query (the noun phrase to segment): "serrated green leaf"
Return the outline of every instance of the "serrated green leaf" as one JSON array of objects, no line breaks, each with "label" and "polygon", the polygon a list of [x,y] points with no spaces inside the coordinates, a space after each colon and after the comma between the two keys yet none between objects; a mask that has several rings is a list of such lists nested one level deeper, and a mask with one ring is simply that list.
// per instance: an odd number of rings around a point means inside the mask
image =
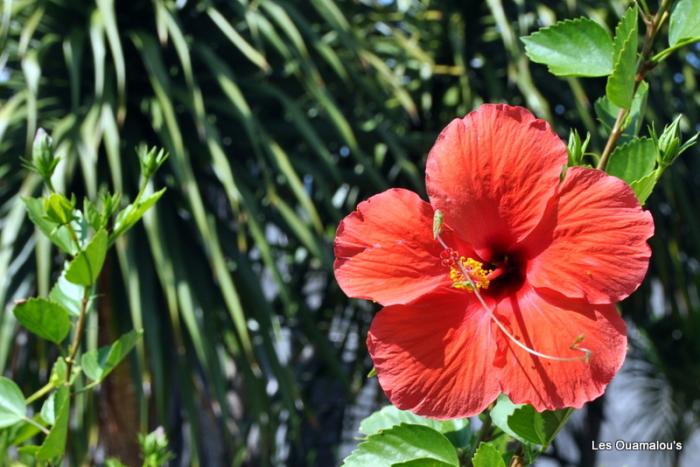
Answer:
[{"label": "serrated green leaf", "polygon": [[437,431],[425,426],[409,424],[402,424],[374,434],[358,445],[351,455],[343,461],[343,467],[390,467],[398,463],[411,462],[422,459],[428,460],[441,467],[450,466],[458,467],[459,463],[456,450],[445,436]]},{"label": "serrated green leaf", "polygon": [[50,461],[63,455],[65,448],[67,436],[70,406],[70,392],[68,386],[63,386],[55,393],[54,400],[54,423],[52,428],[37,453],[37,459],[41,461]]},{"label": "serrated green leaf", "polygon": [[363,420],[360,424],[359,431],[365,435],[370,436],[382,430],[388,429],[401,424],[412,424],[426,426],[444,434],[446,433],[459,431],[469,426],[469,419],[439,420],[433,420],[412,413],[408,411],[401,410],[392,405],[389,405],[375,412]]},{"label": "serrated green leaf", "polygon": [[43,202],[41,198],[24,197],[23,201],[26,207],[29,218],[56,246],[64,252],[73,255],[78,251],[72,239],[67,228],[49,220],[46,216]]},{"label": "serrated green leaf", "polygon": [[23,420],[26,415],[26,405],[24,396],[19,388],[13,381],[8,378],[0,376],[0,428],[5,428],[13,425]]},{"label": "serrated green leaf", "polygon": [[523,404],[514,404],[505,394],[501,394],[498,398],[495,406],[491,409],[490,414],[493,424],[512,437],[522,442],[527,442],[524,438],[517,433],[509,426],[508,421],[509,417],[519,408],[523,406]]},{"label": "serrated green leaf", "polygon": [[521,38],[524,44],[527,55],[534,62],[547,65],[550,72],[558,76],[571,76],[592,77],[609,75],[613,69],[613,42],[608,32],[600,25],[594,21],[586,18],[560,21],[551,26],[541,29],[530,35]]},{"label": "serrated green leaf", "polygon": [[543,445],[548,445],[559,430],[562,424],[568,416],[567,409],[555,411],[536,412],[532,406],[525,404],[515,404],[504,394],[500,394],[496,404],[490,413],[492,421],[496,426],[512,437],[522,442]]},{"label": "serrated green leaf", "polygon": [[617,106],[625,109],[629,108],[633,100],[635,79],[638,41],[638,11],[636,5],[629,8],[618,24],[614,41],[614,62],[613,71],[608,79],[606,87],[606,94],[609,100]]},{"label": "serrated green leaf", "polygon": [[643,206],[648,198],[652,193],[655,186],[658,181],[659,175],[657,171],[651,173],[640,179],[635,181],[630,184],[641,205]]},{"label": "serrated green leaf", "polygon": [[700,38],[700,0],[678,0],[674,6],[671,14],[669,28],[669,45],[673,46],[686,39]]},{"label": "serrated green leaf", "polygon": [[86,352],[81,359],[81,365],[84,373],[94,382],[102,382],[110,372],[127,356],[143,333],[142,330],[134,330],[123,335],[116,341],[112,345]]},{"label": "serrated green leaf", "polygon": [[657,161],[658,150],[655,142],[649,138],[636,138],[616,148],[611,155],[606,170],[610,174],[622,179],[629,184],[647,175],[653,171]]},{"label": "serrated green leaf", "polygon": [[544,437],[542,432],[543,428],[543,420],[532,406],[525,404],[515,409],[513,413],[508,418],[508,425],[514,433],[527,442],[535,444],[544,444]]},{"label": "serrated green leaf", "polygon": [[440,461],[432,459],[424,458],[419,459],[415,459],[410,461],[404,462],[395,463],[390,467],[445,467],[446,464]]},{"label": "serrated green leaf", "polygon": [[148,196],[140,202],[136,204],[130,204],[119,213],[115,221],[114,230],[110,238],[110,243],[134,226],[144,215],[162,196],[165,192],[167,188],[164,188]]},{"label": "serrated green leaf", "polygon": [[479,446],[472,459],[472,463],[473,467],[505,467],[505,463],[501,454],[497,448],[492,443],[481,443]]},{"label": "serrated green leaf", "polygon": [[29,298],[31,299],[17,305],[14,309],[14,314],[17,319],[26,329],[40,337],[55,343],[60,344],[66,337],[70,331],[71,323],[68,312],[64,307],[58,304],[42,298]]},{"label": "serrated green leaf", "polygon": [[104,229],[100,229],[94,236],[84,250],[77,255],[69,264],[65,274],[66,279],[72,283],[84,286],[90,286],[94,284],[99,276],[101,270],[105,259],[108,247],[108,234]]}]

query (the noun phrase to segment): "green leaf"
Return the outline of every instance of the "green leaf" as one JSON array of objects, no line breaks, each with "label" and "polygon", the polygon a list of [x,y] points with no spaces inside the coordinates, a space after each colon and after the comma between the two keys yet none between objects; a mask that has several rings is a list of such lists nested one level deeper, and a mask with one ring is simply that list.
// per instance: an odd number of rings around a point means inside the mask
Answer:
[{"label": "green leaf", "polygon": [[544,444],[545,440],[542,432],[543,426],[543,420],[531,405],[523,405],[517,408],[508,418],[508,426],[521,438],[530,443],[537,444]]},{"label": "green leaf", "polygon": [[56,420],[56,393],[52,393],[45,401],[42,405],[40,413],[42,419],[46,424],[50,425],[54,425]]},{"label": "green leaf", "polygon": [[657,161],[658,150],[655,142],[649,138],[636,138],[623,145],[618,146],[611,155],[606,170],[609,174],[620,178],[629,184],[647,175],[653,171]]},{"label": "green leaf", "polygon": [[52,428],[37,453],[37,459],[41,461],[50,461],[63,455],[65,449],[68,427],[70,403],[70,392],[68,386],[62,386],[54,395],[53,411],[54,419],[54,423]]},{"label": "green leaf", "polygon": [[442,467],[451,466],[458,467],[459,463],[456,450],[444,435],[426,426],[407,424],[402,424],[386,430],[379,431],[360,443],[350,456],[343,461],[343,467],[390,467],[398,463],[414,462],[410,465],[416,465],[415,461],[424,460],[433,464],[428,464]]},{"label": "green leaf", "polygon": [[29,218],[56,246],[64,252],[73,255],[77,252],[76,246],[71,238],[67,228],[49,220],[46,216],[46,212],[44,208],[44,204],[41,198],[24,197],[23,201],[26,207]]},{"label": "green leaf", "polygon": [[28,456],[35,457],[40,449],[40,446],[34,445],[23,445],[25,446],[20,446],[18,449],[18,453],[22,455]]},{"label": "green leaf", "polygon": [[390,467],[445,467],[446,464],[438,460],[425,458],[415,459],[410,461],[404,462],[395,463]]},{"label": "green leaf", "polygon": [[83,371],[89,378],[95,382],[100,382],[122,361],[135,345],[137,341],[144,332],[141,330],[135,330],[123,335],[116,341],[112,345],[86,352],[81,359],[81,364]]},{"label": "green leaf", "polygon": [[669,30],[669,43],[671,47],[686,39],[700,38],[700,0],[678,0],[673,8],[670,19]]},{"label": "green leaf", "polygon": [[375,412],[363,420],[360,425],[359,431],[365,435],[370,436],[382,430],[388,429],[401,424],[410,424],[426,426],[444,434],[459,431],[469,426],[469,419],[441,420],[433,420],[412,413],[408,411],[401,410],[392,405],[389,405]]},{"label": "green leaf", "polygon": [[167,188],[164,188],[150,195],[137,204],[130,204],[119,213],[115,221],[114,230],[110,238],[110,242],[122,235],[140,220],[143,216],[162,196],[165,192]]},{"label": "green leaf", "polygon": [[13,381],[8,378],[0,376],[0,428],[5,428],[13,425],[23,420],[26,415],[26,405],[24,396],[19,388]]},{"label": "green leaf", "polygon": [[64,271],[52,288],[49,294],[49,298],[52,302],[60,304],[68,311],[70,315],[77,317],[80,313],[81,305],[84,293],[84,288],[69,281],[65,277],[65,269]]},{"label": "green leaf", "polygon": [[553,411],[536,412],[532,406],[525,404],[515,404],[503,393],[498,399],[490,414],[493,423],[507,434],[522,442],[543,445],[548,445],[559,430],[562,424],[568,418],[568,409]]},{"label": "green leaf", "polygon": [[128,467],[119,460],[120,459],[114,458],[110,458],[105,461],[105,467]]},{"label": "green leaf", "polygon": [[66,381],[68,368],[64,358],[59,356],[53,365],[51,374],[50,381],[56,388],[65,381]]},{"label": "green leaf", "polygon": [[613,42],[608,32],[600,25],[594,21],[586,18],[560,21],[551,26],[541,29],[530,35],[522,38],[528,57],[534,62],[547,65],[550,72],[558,76],[571,76],[592,77],[609,75],[613,69]]},{"label": "green leaf", "polygon": [[[644,115],[648,92],[648,84],[645,82],[641,82],[636,92],[626,119],[623,123],[623,132],[620,138],[620,143],[624,143],[629,141],[635,137],[639,132]],[[595,101],[594,106],[597,117],[606,130],[610,131],[613,126],[619,112],[620,108],[611,102],[605,95]]]},{"label": "green leaf", "polygon": [[523,406],[523,404],[514,404],[505,394],[501,394],[498,398],[496,404],[491,410],[490,414],[493,424],[512,437],[522,442],[526,442],[526,440],[509,426],[508,421],[509,417],[519,408]]},{"label": "green leaf", "polygon": [[505,463],[501,454],[497,448],[492,443],[481,443],[479,446],[472,459],[472,463],[473,467],[505,467]]},{"label": "green leaf", "polygon": [[100,229],[94,236],[84,250],[77,255],[69,264],[65,275],[66,279],[72,283],[84,286],[90,286],[95,283],[103,266],[107,251],[108,245],[108,234],[104,229]]},{"label": "green leaf", "polygon": [[629,108],[633,100],[635,79],[638,41],[638,11],[636,5],[629,8],[618,24],[614,41],[614,65],[612,74],[609,76],[606,87],[606,94],[609,100],[620,108]]},{"label": "green leaf", "polygon": [[635,181],[630,184],[636,195],[641,205],[643,206],[648,198],[651,194],[657,182],[658,182],[659,174],[657,171],[651,173],[640,179]]},{"label": "green leaf", "polygon": [[14,314],[17,319],[25,328],[43,339],[59,344],[64,340],[70,331],[71,323],[68,312],[64,307],[58,304],[42,298],[29,298],[31,299],[17,305],[14,309]]}]

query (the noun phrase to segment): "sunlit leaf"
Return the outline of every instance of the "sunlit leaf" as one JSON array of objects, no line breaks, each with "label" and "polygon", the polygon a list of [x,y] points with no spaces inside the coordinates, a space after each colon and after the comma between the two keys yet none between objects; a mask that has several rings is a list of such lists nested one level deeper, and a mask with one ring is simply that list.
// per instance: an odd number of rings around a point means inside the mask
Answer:
[{"label": "sunlit leaf", "polygon": [[24,397],[19,387],[13,381],[8,378],[0,376],[0,428],[9,427],[23,420],[26,415],[26,405]]},{"label": "sunlit leaf", "polygon": [[426,460],[442,467],[452,466],[458,467],[459,463],[456,450],[444,435],[426,426],[407,424],[401,424],[389,429],[383,430],[369,437],[358,445],[351,455],[344,460],[343,467],[364,467],[368,466],[383,467],[390,467],[398,463]]},{"label": "sunlit leaf", "polygon": [[573,76],[592,77],[609,75],[613,70],[613,42],[609,34],[604,28],[594,21],[586,18],[580,18],[573,20],[566,20],[558,22],[551,26],[541,29],[530,35],[521,38],[525,45],[527,55],[534,62],[547,65],[551,73],[560,76]]},{"label": "sunlit leaf", "polygon": [[610,174],[622,179],[630,184],[635,181],[647,175],[653,171],[656,164],[658,153],[658,149],[656,143],[651,138],[636,138],[625,144],[619,146],[614,150],[609,159],[606,171]]},{"label": "sunlit leaf", "polygon": [[60,344],[66,337],[70,331],[71,327],[71,323],[68,312],[64,307],[59,304],[42,298],[32,298],[19,304],[14,309],[14,314],[17,319],[26,329],[40,337],[55,343]]},{"label": "sunlit leaf", "polygon": [[505,467],[505,463],[501,454],[497,448],[492,443],[481,443],[479,446],[472,459],[472,463],[473,467]]},{"label": "sunlit leaf", "polygon": [[67,386],[63,386],[55,393],[52,412],[54,420],[52,428],[37,453],[37,459],[41,461],[50,461],[63,455],[65,449],[68,431],[68,426],[70,411],[70,391]]},{"label": "sunlit leaf", "polygon": [[608,79],[606,87],[606,94],[609,100],[617,106],[625,109],[629,108],[633,100],[635,79],[637,72],[636,68],[638,33],[638,11],[635,4],[626,11],[617,27],[614,42],[613,72]]},{"label": "sunlit leaf", "polygon": [[126,334],[122,335],[119,339],[109,346],[107,346],[84,353],[81,359],[81,365],[84,373],[94,382],[101,382],[124,359],[133,348],[144,332],[141,330],[134,330]]},{"label": "sunlit leaf", "polygon": [[678,0],[674,6],[671,14],[669,26],[669,43],[672,47],[685,39],[700,38],[700,1],[696,0]]},{"label": "sunlit leaf", "polygon": [[69,264],[66,270],[65,275],[66,280],[78,285],[87,286],[93,285],[99,276],[101,270],[106,256],[108,245],[108,233],[104,230],[99,230],[94,236],[82,252],[79,253]]}]

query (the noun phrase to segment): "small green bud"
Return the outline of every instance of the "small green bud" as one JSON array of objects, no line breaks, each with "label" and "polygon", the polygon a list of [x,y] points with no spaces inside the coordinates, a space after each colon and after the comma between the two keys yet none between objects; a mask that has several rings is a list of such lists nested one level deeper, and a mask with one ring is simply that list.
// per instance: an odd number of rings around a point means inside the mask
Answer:
[{"label": "small green bud", "polygon": [[659,157],[659,164],[663,167],[667,167],[671,165],[676,158],[697,142],[698,134],[695,135],[682,144],[680,128],[680,122],[683,115],[678,115],[671,124],[666,126],[660,137],[658,137]]},{"label": "small green bud", "polygon": [[146,179],[151,178],[167,159],[169,155],[164,149],[158,149],[155,147],[148,148],[144,145],[142,145],[137,148],[137,156],[138,154],[142,175]]},{"label": "small green bud", "polygon": [[44,209],[47,217],[52,221],[60,225],[64,225],[72,222],[75,218],[74,212],[75,204],[75,199],[69,200],[61,194],[53,193],[44,199]]},{"label": "small green bud", "polygon": [[55,156],[53,150],[53,140],[41,127],[37,132],[33,143],[32,154],[32,158],[31,162],[26,164],[28,168],[34,171],[38,174],[45,180],[50,180],[54,172],[56,167],[60,161],[60,158]]},{"label": "small green bud", "polygon": [[444,217],[443,213],[439,210],[435,210],[434,214],[433,225],[433,231],[434,239],[438,239],[442,231],[444,221]]},{"label": "small green bud", "polygon": [[107,227],[111,219],[120,206],[120,201],[121,197],[119,193],[111,194],[105,190],[100,193],[99,202],[97,205],[86,198],[83,205],[83,214],[89,225],[96,231]]},{"label": "small green bud", "polygon": [[587,133],[585,140],[582,142],[580,136],[577,131],[578,130],[572,129],[569,137],[567,149],[568,149],[568,167],[584,165],[583,159],[591,137],[590,133]]},{"label": "small green bud", "polygon": [[100,213],[94,203],[89,200],[90,199],[85,198],[83,204],[83,216],[86,220],[89,225],[96,231],[102,228],[102,219]]}]

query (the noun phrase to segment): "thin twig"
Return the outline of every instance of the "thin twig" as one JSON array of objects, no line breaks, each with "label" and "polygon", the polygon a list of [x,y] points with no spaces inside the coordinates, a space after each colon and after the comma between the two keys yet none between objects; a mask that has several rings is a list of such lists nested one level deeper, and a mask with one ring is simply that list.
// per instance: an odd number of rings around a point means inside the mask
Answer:
[{"label": "thin twig", "polygon": [[54,387],[54,385],[50,380],[47,384],[25,399],[26,404],[30,404],[34,402],[50,392]]},{"label": "thin twig", "polygon": [[74,363],[79,349],[85,323],[89,301],[91,287],[87,286],[84,288],[83,299],[82,297],[80,312],[76,328],[71,345],[69,355],[66,359],[67,368],[66,381],[69,382],[71,377],[73,365]]}]

